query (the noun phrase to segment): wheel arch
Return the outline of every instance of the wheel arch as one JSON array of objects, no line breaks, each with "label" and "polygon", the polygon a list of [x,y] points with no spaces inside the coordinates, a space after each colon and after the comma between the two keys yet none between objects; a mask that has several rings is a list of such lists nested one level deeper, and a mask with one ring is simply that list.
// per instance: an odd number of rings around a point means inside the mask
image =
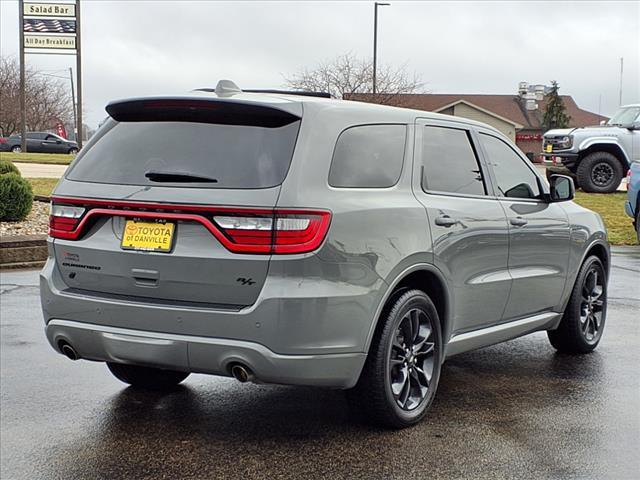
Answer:
[{"label": "wheel arch", "polygon": [[623,167],[623,175],[627,173],[630,163],[623,149],[619,145],[618,143],[608,142],[599,142],[590,144],[587,147],[580,151],[579,157],[579,161],[591,154],[597,152],[606,152],[614,155]]},{"label": "wheel arch", "polygon": [[380,325],[383,314],[391,301],[400,296],[403,292],[414,288],[425,292],[432,300],[437,310],[442,332],[443,344],[447,343],[451,330],[450,316],[452,301],[450,297],[450,290],[443,275],[438,268],[430,264],[418,264],[404,270],[390,283],[378,307],[365,343],[365,352],[369,351],[371,343],[376,332]]}]

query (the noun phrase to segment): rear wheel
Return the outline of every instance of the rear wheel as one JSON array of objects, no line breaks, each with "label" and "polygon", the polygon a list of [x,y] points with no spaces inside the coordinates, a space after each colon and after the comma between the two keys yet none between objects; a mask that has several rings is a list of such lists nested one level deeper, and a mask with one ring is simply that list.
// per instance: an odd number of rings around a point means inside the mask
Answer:
[{"label": "rear wheel", "polygon": [[184,372],[147,367],[117,363],[107,362],[107,367],[116,378],[123,382],[139,388],[160,390],[171,389],[187,378],[190,373]]},{"label": "rear wheel", "polygon": [[577,176],[580,186],[585,192],[594,193],[608,193],[616,191],[623,177],[623,169],[621,164],[613,154],[606,152],[594,152],[584,157],[580,162],[577,169]]},{"label": "rear wheel", "polygon": [[607,304],[607,282],[603,265],[599,258],[595,256],[591,256],[585,261],[580,270],[570,298],[559,327],[555,330],[547,331],[551,345],[561,352],[577,354],[590,352],[595,349],[601,339],[605,324]]},{"label": "rear wheel", "polygon": [[16,153],[21,153],[22,151],[21,146],[16,145],[11,148],[11,152]]},{"label": "rear wheel", "polygon": [[424,292],[417,290],[410,290],[401,295],[386,309],[371,346],[368,357],[357,385],[348,394],[351,406],[368,421],[382,426],[394,428],[404,428],[419,422],[425,415],[434,398],[440,375],[442,349],[441,330],[438,315],[434,305],[430,299]]}]

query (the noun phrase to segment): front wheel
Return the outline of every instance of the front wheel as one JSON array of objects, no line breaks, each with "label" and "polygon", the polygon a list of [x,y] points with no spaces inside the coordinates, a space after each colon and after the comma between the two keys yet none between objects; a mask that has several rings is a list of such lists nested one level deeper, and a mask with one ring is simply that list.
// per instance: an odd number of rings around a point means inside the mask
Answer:
[{"label": "front wheel", "polygon": [[442,351],[442,338],[440,324],[436,308],[428,295],[419,290],[409,290],[391,303],[383,314],[358,383],[348,394],[352,408],[358,409],[357,414],[364,414],[366,420],[384,427],[401,428],[410,426],[420,421],[426,414],[434,398],[440,375]]},{"label": "front wheel", "polygon": [[621,164],[613,154],[606,152],[593,152],[582,159],[579,164],[577,170],[577,176],[580,185],[585,192],[592,193],[608,193],[615,192],[623,178],[624,172]]},{"label": "front wheel", "polygon": [[73,147],[69,149],[68,154],[75,155],[78,153],[78,149],[74,147]]},{"label": "front wheel", "polygon": [[188,377],[189,373],[177,371],[148,367],[117,363],[111,362],[107,362],[107,367],[117,379],[134,387],[157,390],[165,390],[173,388]]},{"label": "front wheel", "polygon": [[21,153],[22,151],[21,146],[16,146],[18,145],[11,147],[11,152],[14,153]]},{"label": "front wheel", "polygon": [[580,354],[590,352],[595,349],[601,339],[605,324],[607,305],[607,281],[603,265],[599,258],[594,255],[586,259],[579,272],[570,298],[561,321],[557,329],[548,331],[548,338],[553,347],[562,353]]}]

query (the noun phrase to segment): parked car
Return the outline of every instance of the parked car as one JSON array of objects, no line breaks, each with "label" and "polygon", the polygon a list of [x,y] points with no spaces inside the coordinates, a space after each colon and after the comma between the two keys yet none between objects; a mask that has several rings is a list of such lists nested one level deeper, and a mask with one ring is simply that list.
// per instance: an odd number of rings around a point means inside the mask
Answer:
[{"label": "parked car", "polygon": [[[53,153],[78,154],[78,146],[76,142],[67,140],[55,134],[44,132],[29,132],[26,134],[27,140],[27,151],[31,153]],[[0,141],[0,151],[19,153],[22,151],[21,144],[21,135],[13,135]]]},{"label": "parked car", "polygon": [[636,231],[638,242],[640,245],[640,161],[638,162],[633,162],[628,172],[627,193],[627,200],[625,203],[625,211],[633,220],[633,224]]},{"label": "parked car", "polygon": [[[632,161],[640,161],[640,103],[621,107],[607,123],[599,126],[569,129],[556,129],[548,131],[544,135],[542,155],[546,158],[559,159],[562,167],[569,171],[565,172],[576,180],[578,185],[586,192],[607,193],[615,191],[625,175]],[[557,165],[550,167],[550,174],[560,171]]]},{"label": "parked car", "polygon": [[503,134],[484,124],[462,118],[372,104],[290,95],[243,92],[230,82],[221,82],[213,92],[115,101],[106,107],[110,118],[91,139],[56,187],[52,198],[48,260],[41,274],[41,294],[47,338],[54,349],[70,358],[104,362],[117,378],[138,388],[171,388],[193,372],[235,377],[239,381],[345,388],[352,405],[380,424],[396,428],[412,425],[424,417],[435,395],[443,362],[447,357],[538,331],[547,331],[551,345],[561,352],[590,353],[601,340],[606,318],[609,250],[605,228],[600,216],[571,202],[574,192],[571,178],[554,175],[548,187],[530,162]]}]

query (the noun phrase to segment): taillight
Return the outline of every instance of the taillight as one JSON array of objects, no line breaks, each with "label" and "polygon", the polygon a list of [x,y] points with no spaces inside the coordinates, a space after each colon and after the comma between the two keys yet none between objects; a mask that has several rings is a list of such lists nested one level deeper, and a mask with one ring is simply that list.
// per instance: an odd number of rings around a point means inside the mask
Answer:
[{"label": "taillight", "polygon": [[200,223],[228,250],[235,253],[260,254],[292,254],[307,253],[319,248],[326,236],[331,218],[331,212],[319,210],[251,209],[193,205],[185,205],[86,199],[63,197],[55,197],[51,206],[49,235],[54,238],[77,240],[92,224],[92,220],[102,216],[147,219],[160,219],[176,222],[183,221]]},{"label": "taillight", "polygon": [[54,238],[70,238],[74,236],[70,233],[76,229],[85,211],[85,208],[81,207],[65,205],[51,204],[49,222],[49,235]]},{"label": "taillight", "polygon": [[1,137],[0,138],[0,143],[5,143],[7,142],[7,138]]},{"label": "taillight", "polygon": [[283,254],[306,253],[314,250],[320,246],[326,235],[329,226],[331,213],[322,211],[292,211],[276,210],[272,213],[249,215],[243,213],[218,215],[213,217],[216,224],[230,241],[227,248],[236,253],[266,253]]}]

